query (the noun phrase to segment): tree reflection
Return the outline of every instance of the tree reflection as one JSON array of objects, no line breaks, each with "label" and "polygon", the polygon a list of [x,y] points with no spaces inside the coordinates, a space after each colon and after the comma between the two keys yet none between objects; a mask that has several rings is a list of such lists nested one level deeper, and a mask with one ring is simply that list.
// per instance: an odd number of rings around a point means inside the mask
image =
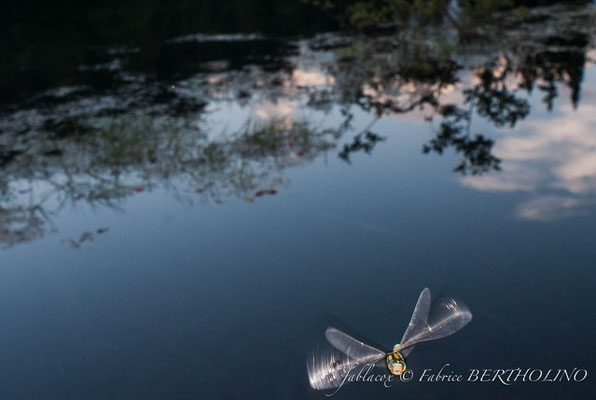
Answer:
[{"label": "tree reflection", "polygon": [[492,170],[500,170],[500,160],[492,154],[493,141],[479,134],[472,136],[470,132],[471,120],[471,114],[470,110],[465,111],[452,105],[442,106],[440,112],[443,117],[438,133],[429,143],[423,146],[423,152],[428,153],[432,151],[441,154],[448,148],[452,147],[457,152],[463,155],[463,160],[456,166],[455,171],[463,173],[470,172],[475,175],[479,174]]},{"label": "tree reflection", "polygon": [[[343,102],[352,103],[379,116],[406,114],[416,110],[426,110],[429,119],[439,119],[435,137],[423,146],[423,152],[443,154],[449,148],[463,157],[454,170],[461,173],[479,174],[500,169],[500,161],[492,152],[494,142],[486,133],[473,131],[473,121],[479,118],[489,122],[496,128],[513,127],[531,113],[527,97],[535,87],[544,92],[544,101],[548,111],[552,110],[558,84],[562,83],[570,88],[572,104],[577,107],[590,38],[589,17],[576,13],[566,14],[562,12],[561,18],[552,20],[559,29],[555,34],[546,26],[535,24],[523,25],[523,19],[519,22],[523,29],[492,35],[486,34],[472,45],[461,39],[461,31],[455,30],[452,44],[444,42],[442,37],[450,35],[442,31],[433,36],[432,32],[428,35],[416,30],[401,33],[399,42],[393,37],[384,37],[358,43],[342,53],[338,64],[339,72],[336,81],[352,89],[342,90]],[[482,49],[484,60],[470,68],[461,64],[461,53],[468,55],[471,47],[477,51],[478,45]],[[456,87],[462,94],[460,103],[445,101],[446,95]],[[472,85],[461,80],[467,69],[473,72]],[[583,20],[587,25],[576,24]]]},{"label": "tree reflection", "polygon": [[45,227],[46,219],[39,215],[42,209],[37,206],[32,207],[24,207],[0,208],[0,244],[13,245],[18,243],[31,241],[35,239],[43,237],[46,233],[47,229]]},{"label": "tree reflection", "polygon": [[341,151],[338,155],[339,157],[348,163],[350,163],[350,155],[356,152],[363,151],[367,153],[370,153],[378,142],[385,140],[386,139],[374,133],[369,130],[365,131],[365,132],[358,134],[353,138],[352,143],[344,145]]},{"label": "tree reflection", "polygon": [[2,198],[0,205],[0,243],[11,244],[33,240],[47,233],[45,226],[52,216],[66,206],[82,202],[93,207],[97,206],[118,209],[123,199],[135,193],[161,186],[169,188],[178,196],[188,193],[203,193],[218,202],[229,196],[244,198],[258,196],[259,191],[265,188],[269,191],[285,182],[276,172],[291,166],[309,162],[319,154],[334,146],[339,133],[330,129],[315,129],[307,122],[285,119],[256,122],[248,121],[243,128],[218,140],[209,140],[206,136],[187,126],[176,126],[172,120],[165,124],[153,119],[132,120],[128,118],[114,120],[102,127],[84,127],[79,123],[62,124],[50,137],[37,137],[35,143],[5,162],[0,183]]},{"label": "tree reflection", "polygon": [[[102,62],[78,67],[84,80],[35,95],[4,109],[0,115],[0,242],[8,245],[33,240],[50,233],[52,215],[77,204],[118,209],[127,196],[164,186],[180,199],[197,194],[217,203],[231,197],[252,201],[264,194],[274,194],[285,182],[284,169],[309,162],[337,146],[339,158],[352,164],[356,152],[371,153],[384,139],[373,126],[382,117],[415,115],[428,121],[433,136],[421,149],[425,153],[443,154],[450,150],[461,156],[455,171],[475,175],[500,169],[500,161],[493,153],[494,142],[489,133],[476,131],[474,122],[481,120],[494,128],[509,129],[531,113],[527,96],[536,88],[544,93],[546,108],[551,111],[561,83],[570,89],[572,105],[579,105],[586,55],[592,35],[589,14],[562,14],[541,24],[518,21],[522,28],[503,33],[490,30],[474,44],[459,40],[460,31],[439,30],[424,32],[413,28],[396,35],[374,36],[320,35],[312,39],[287,42],[243,35],[215,37],[196,35],[162,43],[157,56],[135,49],[107,49]],[[205,122],[213,112],[212,107],[232,104],[238,110],[249,111],[244,124],[231,130]],[[361,130],[353,128],[356,111],[368,113],[374,122]],[[322,124],[314,117],[333,114],[332,123]],[[88,236],[81,236],[77,243],[88,240]]]}]

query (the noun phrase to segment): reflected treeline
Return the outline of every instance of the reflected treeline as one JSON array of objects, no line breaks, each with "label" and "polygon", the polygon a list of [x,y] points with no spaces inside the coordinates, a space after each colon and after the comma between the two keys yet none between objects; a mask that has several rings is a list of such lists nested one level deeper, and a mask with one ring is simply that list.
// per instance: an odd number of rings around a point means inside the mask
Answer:
[{"label": "reflected treeline", "polygon": [[[487,121],[497,128],[513,127],[531,112],[527,96],[536,90],[543,92],[546,109],[551,111],[560,85],[568,86],[571,104],[576,108],[580,100],[583,73],[593,38],[594,7],[571,9],[556,7],[521,14],[509,14],[507,23],[513,27],[504,32],[496,30],[492,35],[487,34],[495,27],[484,25],[485,33],[472,45],[463,40],[458,29],[448,27],[424,32],[415,29],[392,35],[356,42],[340,50],[336,78],[342,89],[342,102],[354,104],[379,116],[408,114],[419,109],[427,120],[437,120],[435,137],[423,148],[423,152],[441,154],[448,149],[452,149],[463,156],[455,171],[476,174],[499,169],[500,160],[492,154],[494,142],[486,133],[475,131],[473,125],[475,118]],[[458,95],[456,103],[451,100],[455,91]],[[551,18],[551,14],[556,11],[558,18]]]},{"label": "reflected treeline", "polygon": [[590,4],[590,0],[573,0],[567,1],[553,0],[391,0],[303,0],[308,3],[315,5],[322,10],[332,11],[343,25],[355,29],[377,34],[383,31],[399,29],[406,27],[445,23],[455,28],[462,34],[467,35],[483,24],[491,20],[501,12],[517,12],[523,14],[528,13],[528,8],[561,4],[572,4],[577,6]]},{"label": "reflected treeline", "polygon": [[231,196],[251,201],[265,193],[274,195],[275,189],[286,182],[278,172],[290,166],[308,163],[320,153],[333,146],[341,132],[328,129],[316,129],[307,122],[286,119],[272,120],[263,123],[249,121],[235,132],[224,134],[213,140],[183,119],[174,119],[164,122],[156,118],[144,118],[135,120],[130,118],[113,120],[102,127],[82,126],[74,121],[56,135],[51,132],[36,133],[47,137],[28,138],[13,159],[5,161],[0,179],[0,243],[12,244],[41,237],[51,228],[51,217],[67,206],[76,206],[80,201],[91,207],[108,207],[118,209],[122,199],[134,193],[152,190],[156,187],[164,187],[180,198],[197,193],[219,203]]},{"label": "reflected treeline", "polygon": [[[65,208],[83,204],[93,207],[121,207],[123,198],[162,186],[181,199],[200,197],[218,203],[231,197],[250,202],[265,194],[274,194],[285,184],[284,169],[309,162],[331,149],[347,163],[353,163],[359,152],[370,153],[387,138],[375,131],[375,122],[384,117],[427,120],[432,137],[421,151],[428,153],[456,152],[461,158],[454,170],[475,175],[500,168],[500,161],[494,154],[490,132],[478,132],[476,120],[500,128],[511,128],[530,114],[528,93],[542,91],[546,109],[553,110],[560,86],[568,86],[573,106],[580,105],[583,74],[594,35],[594,8],[560,8],[502,14],[505,31],[487,25],[474,43],[462,39],[460,30],[450,24],[421,31],[415,28],[375,37],[325,34],[302,40],[271,39],[257,34],[188,35],[156,43],[157,52],[130,46],[96,46],[90,59],[76,65],[76,72],[58,85],[7,103],[0,115],[0,242],[8,245],[33,240],[52,231],[52,216]],[[370,114],[368,126],[354,116],[362,110]]]},{"label": "reflected treeline", "polygon": [[110,74],[102,76],[79,70],[80,65],[103,63],[109,59],[100,49],[107,46],[115,48],[134,48],[139,50],[134,63],[145,70],[160,69],[168,62],[164,41],[177,36],[198,32],[213,34],[222,33],[258,33],[277,37],[318,32],[335,29],[336,22],[332,15],[300,0],[235,0],[217,1],[209,0],[145,1],[121,0],[117,1],[95,0],[83,2],[71,0],[55,0],[50,4],[41,0],[7,0],[0,3],[0,52],[3,61],[0,65],[0,104],[23,98],[35,92],[60,85],[69,85],[93,82],[96,90],[110,84]]}]

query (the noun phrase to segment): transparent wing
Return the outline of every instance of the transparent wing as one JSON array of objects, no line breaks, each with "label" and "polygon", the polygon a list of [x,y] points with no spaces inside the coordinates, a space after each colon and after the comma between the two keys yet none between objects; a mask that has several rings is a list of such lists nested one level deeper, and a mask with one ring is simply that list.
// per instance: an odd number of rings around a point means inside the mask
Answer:
[{"label": "transparent wing", "polygon": [[[403,350],[401,352],[404,357],[411,352],[414,345],[421,342],[439,339],[449,336],[453,334],[468,324],[472,319],[472,314],[466,304],[461,301],[449,296],[442,297],[428,305],[427,302],[430,303],[430,290],[426,287],[421,294],[417,305],[407,330],[402,339],[401,346]],[[420,315],[418,315],[418,307],[421,307]]]},{"label": "transparent wing", "polygon": [[385,367],[384,361],[386,353],[371,346],[367,345],[335,328],[328,328],[325,333],[327,341],[323,346],[317,346],[312,352],[307,360],[307,371],[310,385],[313,389],[320,390],[331,389],[339,387],[349,374],[358,374],[362,369],[371,366],[376,366]]},{"label": "transparent wing", "polygon": [[405,358],[412,351],[418,334],[426,328],[431,302],[431,294],[429,289],[425,288],[421,293],[418,300],[407,328],[401,340],[400,345],[401,349],[400,352]]},{"label": "transparent wing", "polygon": [[354,374],[359,372],[359,363],[355,360],[353,360],[344,354],[328,346],[329,347],[316,348],[312,353],[307,360],[307,371],[310,385],[313,389],[320,390],[338,388],[350,373]]},{"label": "transparent wing", "polygon": [[385,358],[386,354],[385,352],[368,345],[367,345],[356,339],[335,328],[330,327],[326,330],[325,335],[326,338],[331,345],[346,355],[351,359],[355,360],[361,363],[373,363],[381,359]]}]

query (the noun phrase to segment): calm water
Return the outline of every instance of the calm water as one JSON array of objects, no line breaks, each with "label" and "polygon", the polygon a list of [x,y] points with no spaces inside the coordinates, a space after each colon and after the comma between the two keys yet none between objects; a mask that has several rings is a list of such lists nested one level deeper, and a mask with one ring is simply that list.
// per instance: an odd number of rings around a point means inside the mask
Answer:
[{"label": "calm water", "polygon": [[419,292],[428,285],[435,293],[447,285],[467,302],[475,317],[468,327],[448,339],[417,346],[407,363],[417,376],[427,368],[468,375],[470,368],[586,369],[589,377],[580,383],[397,383],[388,389],[379,384],[353,384],[341,389],[336,398],[536,398],[587,399],[594,396],[594,314],[596,274],[596,73],[592,8],[561,12],[557,20],[537,16],[509,31],[460,47],[449,47],[437,38],[451,35],[441,31],[404,41],[402,36],[365,37],[331,34],[288,40],[258,35],[186,35],[164,42],[150,66],[140,64],[149,49],[107,46],[95,62],[79,65],[77,76],[5,106],[0,117],[0,317],[0,398],[5,399],[147,399],[326,398],[308,387],[305,355],[334,317],[389,349],[402,337]]}]

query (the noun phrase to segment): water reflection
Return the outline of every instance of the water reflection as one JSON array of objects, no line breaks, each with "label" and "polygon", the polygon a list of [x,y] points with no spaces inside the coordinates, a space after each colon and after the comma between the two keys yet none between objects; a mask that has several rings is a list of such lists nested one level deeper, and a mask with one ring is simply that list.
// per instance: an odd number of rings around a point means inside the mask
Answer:
[{"label": "water reflection", "polygon": [[[383,118],[426,122],[435,133],[422,150],[425,154],[453,151],[461,157],[454,170],[465,175],[461,183],[479,190],[504,191],[536,191],[545,185],[560,191],[531,198],[516,210],[519,217],[540,220],[580,213],[582,206],[595,191],[596,174],[594,145],[590,132],[594,125],[590,90],[587,105],[580,106],[583,79],[593,36],[593,7],[559,13],[556,17],[526,18],[505,32],[488,30],[473,45],[460,39],[458,29],[422,32],[414,30],[376,38],[325,34],[310,39],[289,41],[252,35],[191,35],[164,42],[150,65],[141,48],[109,48],[101,53],[101,62],[80,65],[70,85],[47,90],[6,107],[0,116],[0,242],[9,245],[33,240],[52,232],[52,216],[80,201],[93,206],[119,208],[123,198],[158,187],[168,187],[177,196],[202,195],[219,204],[229,197],[253,201],[261,194],[272,194],[286,183],[284,169],[309,162],[331,149],[349,164],[354,152],[371,152],[387,138],[375,131],[375,122]],[[529,97],[539,90],[546,110],[557,112],[547,119],[532,120],[518,127],[532,113]],[[569,93],[571,106],[557,108],[555,100],[562,89]],[[355,118],[356,110],[365,110],[370,119],[365,128]],[[495,132],[514,130],[527,134],[496,139]],[[547,177],[543,165],[530,169],[528,164],[549,162]]]},{"label": "water reflection", "polygon": [[67,205],[84,202],[92,206],[118,208],[120,199],[158,186],[171,188],[179,197],[183,191],[201,193],[218,202],[231,196],[252,200],[260,191],[281,186],[285,179],[275,173],[290,166],[308,162],[333,145],[338,133],[332,130],[313,128],[309,123],[291,119],[272,119],[265,122],[249,121],[239,130],[212,140],[196,126],[188,124],[187,118],[163,121],[142,118],[137,120],[128,118],[114,120],[98,126],[69,126],[73,130],[65,130],[51,140],[45,138],[29,138],[15,157],[5,163],[2,184],[3,197],[2,212],[2,242],[10,244],[40,237],[45,233],[44,222]]},{"label": "water reflection", "polygon": [[[463,184],[483,191],[522,191],[534,194],[527,201],[519,206],[516,212],[522,218],[537,220],[548,220],[583,214],[596,192],[596,143],[592,133],[596,127],[595,110],[592,98],[594,87],[590,86],[590,91],[585,93],[588,103],[576,110],[571,107],[562,107],[558,116],[543,120],[531,121],[523,126],[523,135],[512,137],[505,137],[498,141],[494,152],[503,160],[505,167],[501,173],[480,178],[466,177],[462,179]],[[540,194],[540,188],[548,188],[548,192]]]}]

